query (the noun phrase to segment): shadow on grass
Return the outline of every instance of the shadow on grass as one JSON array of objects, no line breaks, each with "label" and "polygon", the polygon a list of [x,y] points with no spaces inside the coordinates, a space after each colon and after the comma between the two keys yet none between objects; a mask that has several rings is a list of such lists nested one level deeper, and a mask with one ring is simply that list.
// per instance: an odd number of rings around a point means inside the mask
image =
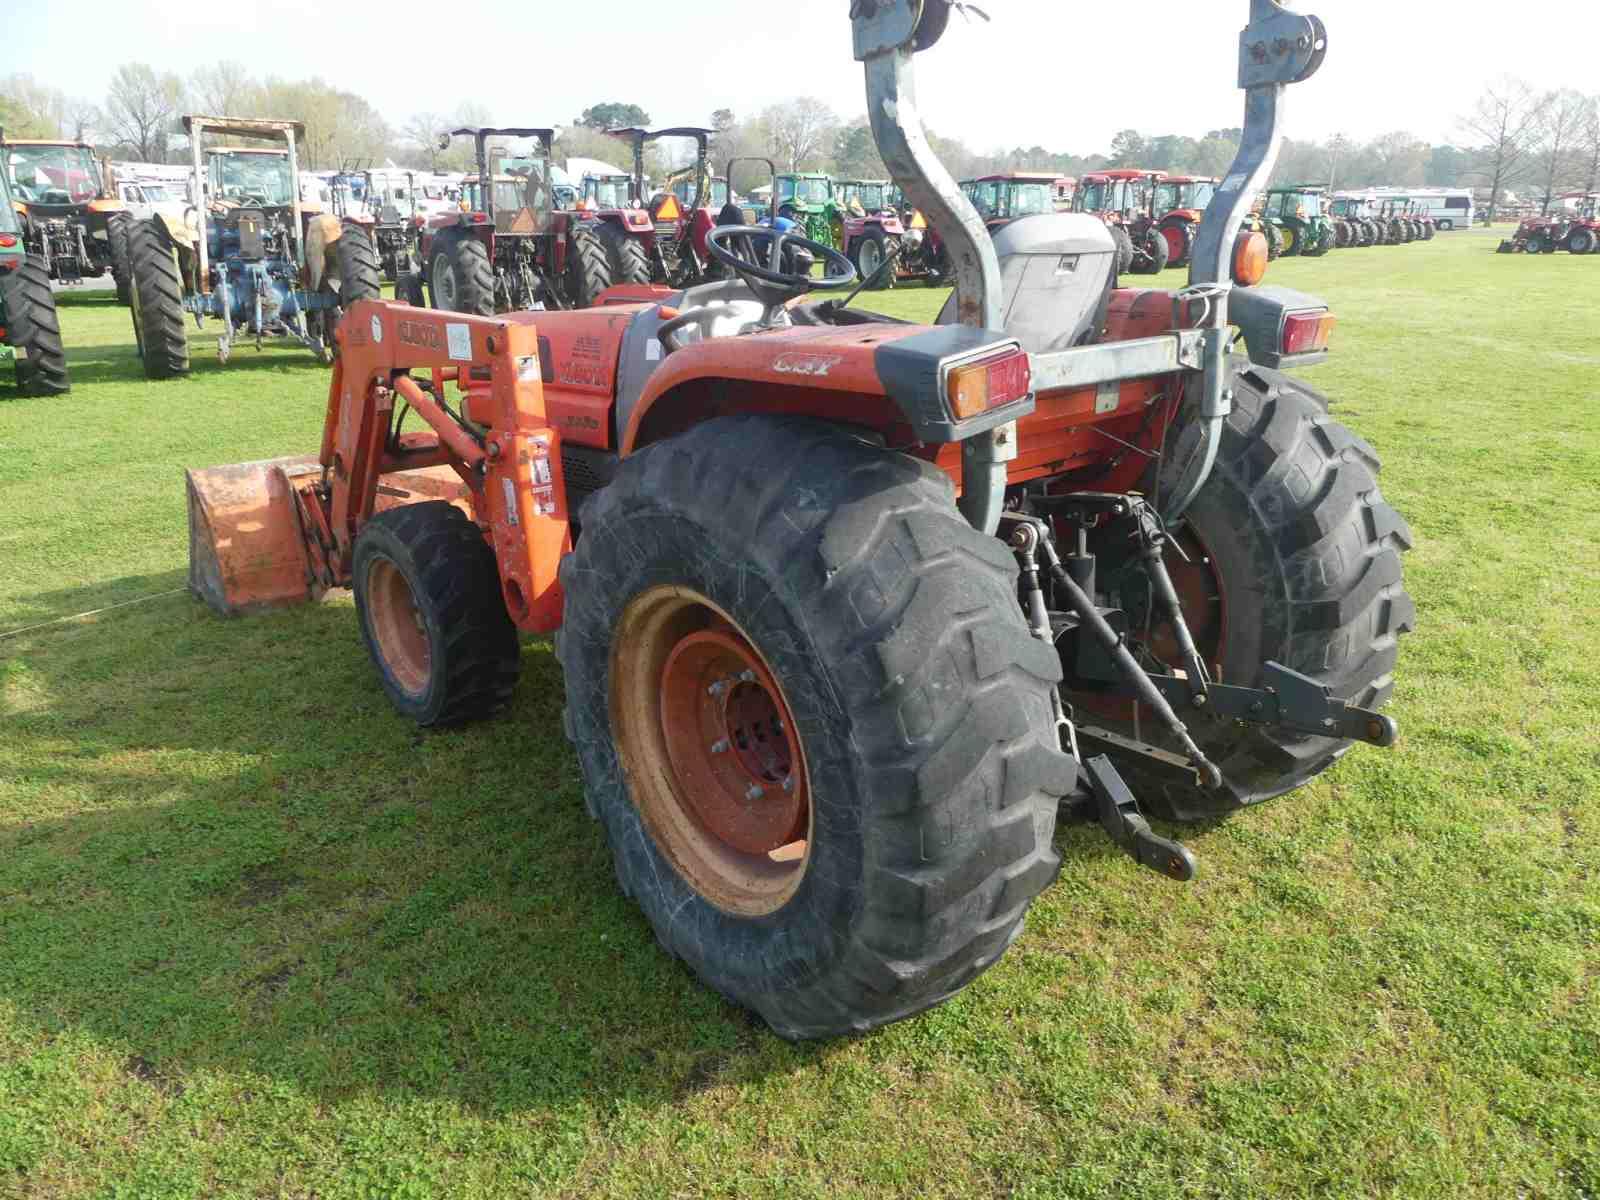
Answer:
[{"label": "shadow on grass", "polygon": [[[178,596],[0,643],[0,712],[7,732],[0,759],[20,798],[0,820],[0,922],[6,945],[0,997],[43,1033],[85,1029],[138,1071],[176,1090],[197,1071],[265,1077],[328,1101],[373,1092],[444,1098],[480,1112],[667,1104],[723,1081],[790,1070],[827,1053],[826,1047],[790,1047],[710,992],[659,950],[639,911],[617,891],[603,834],[585,813],[576,763],[561,733],[562,679],[547,642],[529,642],[513,710],[469,729],[425,733],[395,716],[375,681],[347,601],[242,619],[221,620],[187,596]],[[37,608],[73,607],[71,596],[47,592],[29,600]]]}]

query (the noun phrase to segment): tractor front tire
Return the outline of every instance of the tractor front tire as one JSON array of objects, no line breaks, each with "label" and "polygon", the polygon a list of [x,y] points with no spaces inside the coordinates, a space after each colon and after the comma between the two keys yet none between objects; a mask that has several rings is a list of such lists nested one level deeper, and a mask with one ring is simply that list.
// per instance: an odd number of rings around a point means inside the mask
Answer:
[{"label": "tractor front tire", "polygon": [[1177,267],[1187,267],[1191,260],[1195,235],[1195,228],[1190,222],[1178,220],[1163,226],[1161,231],[1167,242],[1167,265]]},{"label": "tractor front tire", "polygon": [[1167,266],[1167,240],[1158,230],[1152,228],[1146,230],[1139,240],[1139,252],[1133,261],[1132,273],[1154,275],[1159,274]]},{"label": "tractor front tire", "polygon": [[615,479],[586,503],[577,548],[560,566],[566,608],[556,644],[567,687],[567,733],[579,757],[590,811],[604,826],[621,888],[640,906],[661,945],[729,1001],[756,1011],[784,1038],[818,1038],[871,1029],[937,1005],[991,966],[1020,932],[1028,905],[1060,870],[1052,839],[1059,799],[1076,784],[1075,762],[1059,748],[1050,699],[1060,661],[1029,634],[1016,598],[1017,566],[1002,541],[976,533],[956,510],[951,482],[933,467],[821,422],[761,415],[713,419],[624,459]]},{"label": "tractor front tire", "polygon": [[1544,239],[1542,235],[1535,233],[1529,235],[1524,244],[1524,249],[1527,254],[1538,254],[1543,252],[1544,248]]},{"label": "tractor front tire", "polygon": [[[1184,518],[1193,539],[1189,565],[1168,557],[1182,597],[1206,600],[1205,613],[1184,610],[1199,640],[1220,626],[1213,654],[1202,648],[1223,682],[1258,687],[1265,662],[1277,661],[1328,686],[1334,695],[1370,709],[1382,705],[1392,692],[1399,637],[1413,627],[1416,608],[1403,586],[1401,556],[1412,544],[1408,525],[1378,490],[1379,459],[1370,445],[1329,416],[1325,398],[1287,374],[1236,360],[1231,378],[1234,400],[1215,467]],[[1294,790],[1334,763],[1353,743],[1205,715],[1185,717],[1192,735],[1228,780],[1219,792],[1148,769],[1133,755],[1116,759],[1144,808],[1177,820],[1205,819]],[[1133,723],[1097,719],[1091,721],[1133,737]],[[1160,738],[1148,713],[1142,736]],[[1129,578],[1129,596],[1142,585],[1143,575]],[[1187,572],[1195,572],[1195,587],[1182,586]]]},{"label": "tractor front tire", "polygon": [[595,304],[600,294],[613,284],[610,262],[605,247],[594,233],[587,229],[579,227],[572,230],[567,245],[566,272],[566,288],[569,301],[574,308],[589,308]]},{"label": "tractor front tire", "polygon": [[128,212],[118,212],[111,215],[107,223],[107,237],[111,270],[117,303],[128,306],[131,302],[131,273],[129,243],[129,232],[133,219]]},{"label": "tractor front tire", "polygon": [[653,272],[650,259],[641,240],[630,236],[621,226],[611,221],[599,222],[596,236],[606,251],[609,278],[612,284],[633,284],[648,285],[653,282]]},{"label": "tractor front tire", "polygon": [[55,302],[48,273],[41,259],[28,257],[13,270],[0,275],[0,310],[6,317],[5,339],[13,348],[23,352],[14,359],[15,382],[20,394],[32,397],[64,394],[70,390],[66,359]]},{"label": "tractor front tire", "polygon": [[487,249],[480,240],[447,232],[435,237],[428,275],[430,305],[439,310],[460,312],[481,316],[493,316],[495,312],[495,280]]},{"label": "tractor front tire", "polygon": [[134,222],[129,229],[129,247],[131,274],[131,309],[137,347],[147,379],[164,380],[189,373],[190,362],[183,304],[183,285],[174,250],[156,219]]},{"label": "tractor front tire", "polygon": [[359,227],[346,226],[337,244],[337,255],[340,277],[339,304],[345,312],[360,299],[381,299],[382,282],[377,252],[369,234]]},{"label": "tractor front tire", "polygon": [[393,707],[422,726],[452,725],[489,715],[507,704],[520,674],[520,649],[516,631],[503,601],[495,555],[478,526],[459,509],[444,501],[425,501],[375,513],[358,536],[353,550],[353,591],[363,638]]}]

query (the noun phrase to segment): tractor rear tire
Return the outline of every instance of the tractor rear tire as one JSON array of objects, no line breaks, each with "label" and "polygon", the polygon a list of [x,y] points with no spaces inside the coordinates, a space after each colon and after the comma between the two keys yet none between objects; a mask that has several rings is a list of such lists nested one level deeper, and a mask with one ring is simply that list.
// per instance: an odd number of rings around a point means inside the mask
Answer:
[{"label": "tractor rear tire", "polygon": [[173,248],[155,218],[131,224],[129,231],[129,247],[132,282],[131,307],[137,347],[147,380],[164,380],[189,373],[190,362],[183,304],[183,284]]},{"label": "tractor rear tire", "polygon": [[129,245],[129,229],[133,219],[126,211],[111,214],[107,224],[107,237],[111,270],[117,302],[125,306],[131,304],[131,275]]},{"label": "tractor rear tire", "polygon": [[1267,243],[1269,262],[1274,261],[1282,255],[1283,249],[1283,243],[1276,226],[1269,221],[1261,221],[1261,231]]},{"label": "tractor rear tire", "polygon": [[576,308],[588,308],[593,306],[601,293],[612,285],[611,266],[605,248],[593,232],[583,228],[574,228],[570,235],[567,248],[566,281],[569,302]]},{"label": "tractor rear tire", "polygon": [[1161,228],[1168,244],[1167,266],[1187,267],[1191,260],[1195,235],[1195,226],[1188,221],[1172,221]]},{"label": "tractor rear tire", "polygon": [[[856,243],[850,256],[864,284],[880,268],[890,254],[898,252],[901,242],[899,237],[885,235],[881,231],[874,229],[864,234]],[[897,285],[898,263],[895,268],[884,272],[883,277],[870,285],[869,290],[891,290]]]},{"label": "tractor rear tire", "polygon": [[1132,273],[1139,274],[1157,275],[1167,267],[1167,240],[1157,229],[1150,228],[1139,238],[1140,252],[1134,262]]},{"label": "tractor rear tire", "polygon": [[611,283],[649,285],[654,281],[651,262],[640,239],[629,236],[621,226],[611,221],[601,221],[596,231],[596,236],[605,249]]},{"label": "tractor rear tire", "polygon": [[440,310],[461,312],[481,316],[493,316],[495,312],[495,280],[487,249],[480,240],[446,231],[435,237],[428,277],[430,306]]},{"label": "tractor rear tire", "polygon": [[1581,227],[1571,231],[1566,241],[1566,247],[1569,253],[1576,255],[1588,254],[1595,251],[1597,243],[1597,236],[1593,230]]},{"label": "tractor rear tire", "polygon": [[[957,512],[950,481],[934,468],[821,422],[761,415],[713,419],[624,459],[615,479],[586,503],[577,548],[560,566],[566,609],[555,643],[567,684],[567,733],[579,756],[590,813],[603,823],[620,885],[639,905],[662,946],[729,1001],[754,1010],[784,1038],[820,1038],[869,1029],[916,1014],[948,998],[993,964],[1021,931],[1027,906],[1060,870],[1052,839],[1059,799],[1075,786],[1076,763],[1060,749],[1049,699],[1060,661],[1028,633],[1016,597],[1017,567],[1002,541],[976,533]],[[749,670],[710,665],[663,699],[695,644],[738,650]],[[732,787],[731,804],[709,811],[689,806]],[[733,724],[736,700],[741,714],[759,700],[762,724]],[[778,759],[746,760],[753,746],[780,747]]]},{"label": "tractor rear tire", "polygon": [[521,669],[518,635],[503,601],[495,555],[479,527],[460,510],[446,501],[425,501],[375,513],[358,536],[353,551],[353,591],[363,638],[394,708],[423,727],[452,725],[489,715],[509,702]]},{"label": "tractor rear tire", "polygon": [[70,390],[66,359],[55,301],[48,273],[41,259],[28,257],[13,270],[0,275],[0,310],[5,313],[7,343],[23,353],[14,359],[15,382],[20,395],[34,397],[64,394]]},{"label": "tractor rear tire", "polygon": [[[1207,657],[1220,671],[1216,678],[1241,686],[1259,686],[1264,662],[1274,660],[1330,686],[1333,695],[1373,709],[1385,703],[1392,690],[1398,638],[1414,626],[1415,607],[1402,582],[1401,556],[1412,544],[1408,524],[1383,498],[1378,485],[1379,459],[1371,446],[1328,415],[1326,398],[1286,374],[1236,359],[1232,377],[1234,400],[1215,467],[1184,519],[1203,556],[1191,554],[1219,593],[1220,644]],[[1145,809],[1178,820],[1209,819],[1297,788],[1342,757],[1353,743],[1332,738],[1295,734],[1218,717],[1186,716],[1192,735],[1226,777],[1227,787],[1216,793],[1150,770],[1134,755],[1116,760]],[[1133,723],[1095,719],[1091,721],[1132,737]],[[1141,727],[1146,739],[1161,737],[1148,714]]]},{"label": "tractor rear tire", "polygon": [[365,299],[380,299],[382,284],[377,252],[369,234],[361,228],[347,225],[337,244],[337,253],[340,275],[339,304],[347,312],[355,302]]},{"label": "tractor rear tire", "polygon": [[1334,235],[1331,227],[1325,229],[1312,240],[1309,235],[1307,245],[1304,252],[1307,257],[1319,257],[1324,256],[1334,248]]}]

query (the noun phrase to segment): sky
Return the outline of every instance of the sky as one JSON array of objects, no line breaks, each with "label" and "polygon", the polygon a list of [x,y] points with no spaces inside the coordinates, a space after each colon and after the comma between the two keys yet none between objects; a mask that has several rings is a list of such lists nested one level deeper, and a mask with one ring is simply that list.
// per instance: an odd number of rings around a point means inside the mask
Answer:
[{"label": "sky", "polygon": [[[396,126],[417,111],[448,113],[467,99],[480,104],[501,124],[562,125],[593,103],[610,100],[640,104],[658,125],[708,123],[711,111],[728,106],[742,117],[801,93],[820,97],[847,120],[864,112],[863,78],[851,55],[847,0],[613,0],[581,6],[569,0],[388,1],[378,4],[317,0],[235,0],[174,6],[169,0],[53,0],[30,6],[30,20],[9,26],[0,48],[0,77],[18,71],[98,103],[115,66],[130,59],[184,75],[221,59],[241,61],[255,74],[297,79],[316,75],[368,99]],[[1248,17],[1247,0],[1147,0],[1139,5],[1082,3],[1072,0],[976,0],[994,18],[989,24],[956,16],[942,43],[918,58],[919,92],[928,126],[981,152],[1024,145],[1080,154],[1104,151],[1118,129],[1196,135],[1242,122],[1242,95],[1235,86],[1238,32]],[[1594,39],[1555,32],[1593,27],[1594,0],[1539,0],[1536,38],[1518,31],[1514,6],[1477,0],[1430,4],[1409,0],[1297,0],[1293,7],[1318,14],[1329,29],[1329,56],[1317,77],[1292,89],[1287,134],[1306,140],[1341,134],[1361,140],[1403,128],[1430,142],[1461,140],[1455,121],[1497,72],[1516,74],[1538,86],[1600,91]],[[446,13],[455,30],[429,38]]]}]

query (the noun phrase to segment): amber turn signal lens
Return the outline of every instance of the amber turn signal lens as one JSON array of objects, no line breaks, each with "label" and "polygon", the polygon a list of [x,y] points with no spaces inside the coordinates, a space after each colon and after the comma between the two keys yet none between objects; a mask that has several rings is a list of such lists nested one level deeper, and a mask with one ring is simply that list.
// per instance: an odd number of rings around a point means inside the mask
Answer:
[{"label": "amber turn signal lens", "polygon": [[1234,283],[1240,286],[1253,286],[1265,276],[1269,258],[1266,238],[1260,232],[1241,232],[1235,243],[1232,272]]},{"label": "amber turn signal lens", "polygon": [[1029,394],[1031,383],[1031,373],[1027,353],[1007,350],[1003,355],[952,368],[947,377],[946,388],[950,409],[957,420],[964,420],[1024,398]]}]

